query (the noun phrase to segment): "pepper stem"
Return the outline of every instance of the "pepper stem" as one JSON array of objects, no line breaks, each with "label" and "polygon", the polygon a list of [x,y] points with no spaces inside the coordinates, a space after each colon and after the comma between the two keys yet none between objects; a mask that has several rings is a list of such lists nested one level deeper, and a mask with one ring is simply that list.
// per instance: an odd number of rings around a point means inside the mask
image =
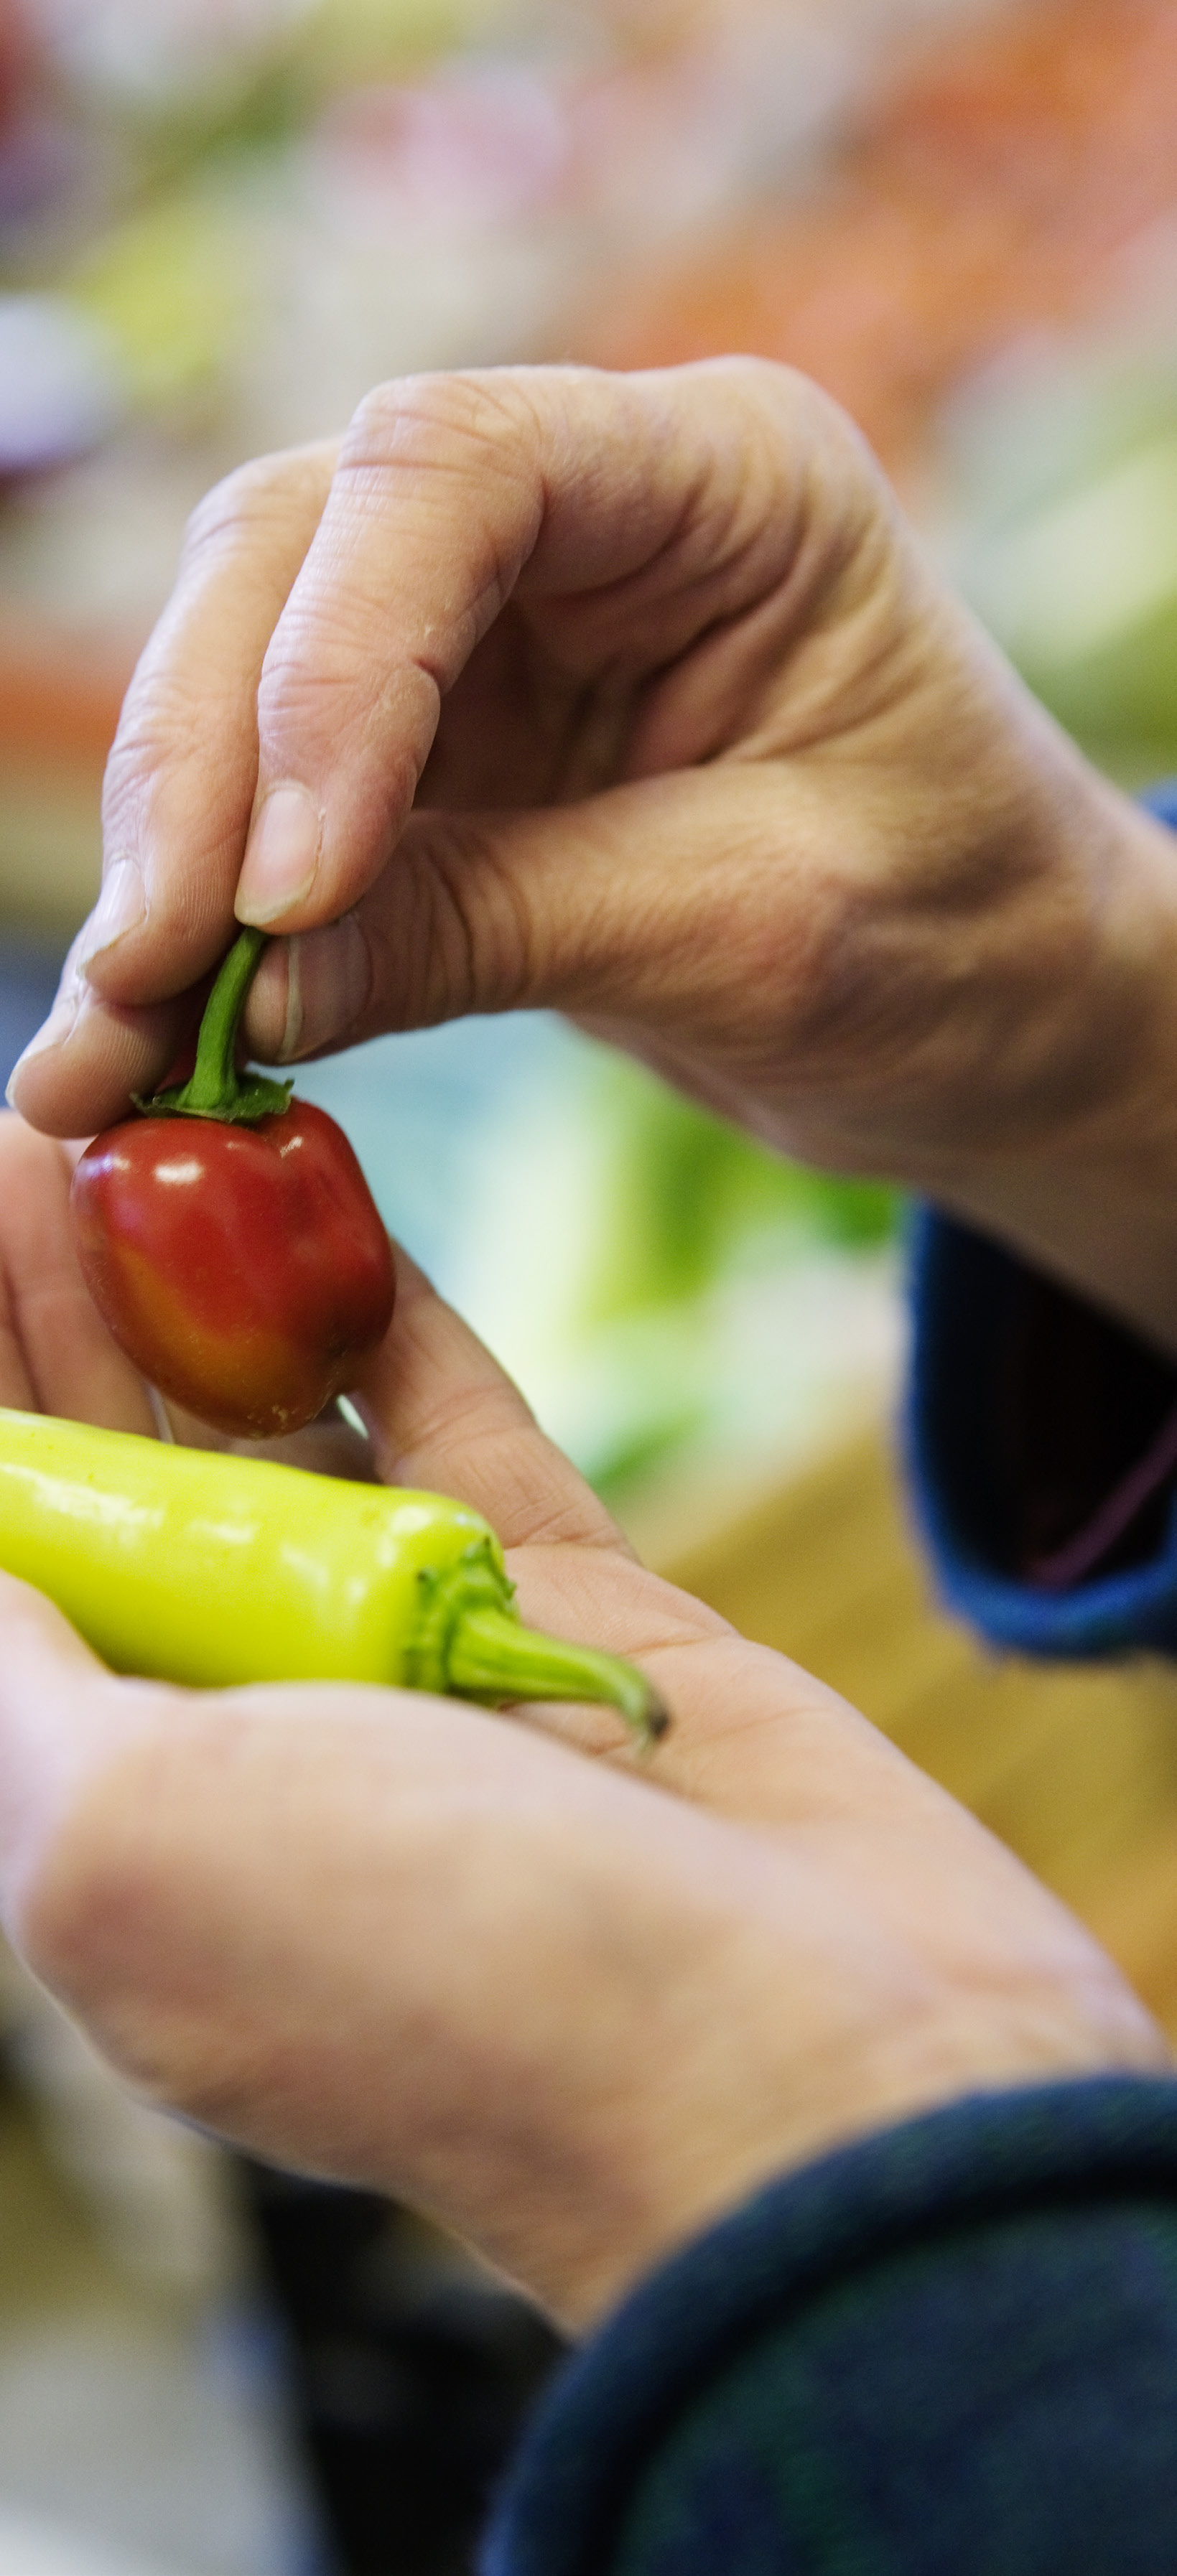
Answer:
[{"label": "pepper stem", "polygon": [[564,1700],[608,1704],[618,1709],[645,1750],[665,1733],[670,1722],[667,1709],[641,1670],[623,1659],[525,1629],[509,1611],[489,1605],[461,1610],[445,1646],[446,1685],[458,1693],[501,1700]]},{"label": "pepper stem", "polygon": [[145,1115],[186,1116],[229,1123],[254,1124],[265,1116],[282,1114],[288,1109],[293,1083],[239,1071],[236,1058],[238,1030],[247,995],[267,937],[259,928],[242,929],[223,961],[206,1004],[199,1031],[194,1071],[188,1081],[161,1091],[148,1098],[135,1097],[135,1104]]}]

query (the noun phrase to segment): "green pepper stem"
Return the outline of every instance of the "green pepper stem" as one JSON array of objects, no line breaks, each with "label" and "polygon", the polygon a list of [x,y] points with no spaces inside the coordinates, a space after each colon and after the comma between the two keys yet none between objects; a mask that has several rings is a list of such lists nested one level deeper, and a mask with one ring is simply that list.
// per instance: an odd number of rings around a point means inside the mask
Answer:
[{"label": "green pepper stem", "polygon": [[667,1730],[670,1714],[648,1680],[633,1664],[617,1657],[523,1628],[510,1612],[490,1605],[462,1609],[448,1639],[445,1654],[447,1686],[459,1693],[501,1700],[564,1700],[608,1704],[618,1709],[644,1748],[657,1741]]},{"label": "green pepper stem", "polygon": [[187,1116],[230,1123],[253,1124],[265,1116],[283,1114],[288,1107],[293,1084],[239,1071],[236,1058],[238,1030],[249,988],[266,942],[266,934],[258,928],[243,928],[223,961],[206,1004],[199,1031],[194,1071],[188,1082],[158,1092],[148,1099],[136,1097],[136,1105],[147,1115]]}]

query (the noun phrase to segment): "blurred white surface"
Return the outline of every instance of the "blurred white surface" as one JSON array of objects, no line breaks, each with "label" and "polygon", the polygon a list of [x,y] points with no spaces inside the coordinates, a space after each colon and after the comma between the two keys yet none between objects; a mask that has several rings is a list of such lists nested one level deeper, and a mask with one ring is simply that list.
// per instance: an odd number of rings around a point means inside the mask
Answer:
[{"label": "blurred white surface", "polygon": [[133,2097],[6,1948],[0,1947],[0,2020],[6,2085],[0,2141],[4,2175],[0,2258],[0,2576],[303,2576],[319,2563],[317,2526],[287,2427],[281,2358],[264,2305],[255,2304],[253,2245],[241,2222],[221,2150]]},{"label": "blurred white surface", "polygon": [[[278,2424],[264,2358],[250,2349],[247,2329],[225,2319],[194,2335],[143,2320],[80,2317],[46,2320],[0,2339],[0,2576],[11,2575],[5,2548],[5,2518],[27,2552],[38,2539],[57,2557],[27,2559],[30,2576],[79,2576],[91,2567],[113,2576],[112,2564],[138,2576],[301,2576],[314,2558],[295,2473]],[[26,2565],[14,2554],[11,2576]]]},{"label": "blurred white surface", "polygon": [[114,426],[122,412],[122,393],[114,352],[100,327],[55,296],[0,293],[0,475],[44,469],[87,449]]},{"label": "blurred white surface", "polygon": [[146,2283],[187,2296],[209,2299],[240,2280],[247,2260],[237,2216],[226,2187],[224,2156],[207,2138],[144,2104],[118,2079],[82,2034],[30,1978],[11,1993],[7,2054],[17,2078],[39,2104],[48,2150],[60,2174],[81,2193],[117,2260]]},{"label": "blurred white surface", "polygon": [[0,2576],[172,2576],[157,2562],[151,2564],[93,2544],[36,2516],[20,2513],[0,2503]]}]

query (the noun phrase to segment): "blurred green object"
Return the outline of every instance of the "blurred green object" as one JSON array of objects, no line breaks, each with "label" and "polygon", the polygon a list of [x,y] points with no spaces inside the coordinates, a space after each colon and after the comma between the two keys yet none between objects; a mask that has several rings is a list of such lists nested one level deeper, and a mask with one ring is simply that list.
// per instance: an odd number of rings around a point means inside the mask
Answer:
[{"label": "blurred green object", "polygon": [[328,1109],[350,1133],[384,1218],[514,1375],[548,1429],[613,1505],[659,1482],[772,1474],[876,1403],[894,1371],[900,1338],[895,1194],[879,1185],[822,1176],[785,1162],[671,1091],[654,1075],[545,1014],[517,1014],[394,1036],[299,1068],[299,1091]]},{"label": "blurred green object", "polygon": [[698,1297],[731,1269],[780,1259],[783,1252],[821,1245],[857,1251],[884,1245],[896,1230],[897,1194],[883,1184],[824,1174],[778,1158],[751,1138],[683,1098],[638,1068],[616,1063],[603,1073],[601,1109],[615,1135],[609,1227],[596,1277],[587,1291],[593,1321]]},{"label": "blurred green object", "polygon": [[1177,767],[1177,372],[1160,348],[1152,354],[1106,341],[1077,350],[1043,350],[961,398],[949,435],[958,475],[957,509],[968,527],[954,564],[974,604],[1038,696],[1098,762],[1130,786]]},{"label": "blurred green object", "polygon": [[221,370],[247,324],[255,288],[247,255],[248,243],[229,206],[214,192],[202,188],[164,198],[109,233],[78,263],[65,283],[66,301],[104,329],[123,373],[132,402],[150,408],[218,381]]},{"label": "blurred green object", "polygon": [[622,1509],[652,1478],[744,1456],[751,1467],[758,1441],[803,1442],[831,1400],[830,1356],[805,1309],[804,1279],[812,1278],[818,1305],[840,1270],[850,1340],[843,1357],[848,1380],[859,1363],[853,1277],[868,1272],[895,1237],[900,1203],[897,1192],[877,1183],[823,1174],[784,1160],[624,1059],[601,1058],[592,1109],[604,1148],[597,1232],[583,1247],[579,1289],[580,1391],[568,1417],[568,1442],[610,1508]]},{"label": "blurred green object", "polygon": [[406,73],[442,53],[505,33],[502,21],[512,13],[489,0],[411,0],[319,0],[300,25],[290,54],[294,67],[319,95]]}]

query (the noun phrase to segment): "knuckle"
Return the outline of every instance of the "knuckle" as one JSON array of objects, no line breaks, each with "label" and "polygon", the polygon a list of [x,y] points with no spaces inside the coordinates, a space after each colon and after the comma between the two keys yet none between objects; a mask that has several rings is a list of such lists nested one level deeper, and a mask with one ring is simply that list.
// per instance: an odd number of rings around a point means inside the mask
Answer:
[{"label": "knuckle", "polygon": [[464,451],[484,472],[488,456],[508,454],[522,435],[530,441],[535,429],[535,413],[522,382],[522,370],[441,370],[390,380],[367,392],[355,411],[339,453],[342,471],[366,466],[459,464]]},{"label": "knuckle", "polygon": [[371,672],[371,653],[364,651],[357,620],[319,612],[312,630],[304,623],[293,633],[285,622],[265,656],[257,693],[258,726],[263,742],[278,736],[312,735],[338,741],[342,722],[350,711],[358,677]]},{"label": "knuckle", "polygon": [[190,514],[185,526],[181,552],[181,570],[188,573],[212,552],[219,554],[269,509],[275,476],[275,459],[252,460],[235,468],[206,492]]},{"label": "knuckle", "polygon": [[148,786],[165,748],[160,727],[148,724],[141,711],[122,725],[106,764],[101,797],[101,814],[104,843],[110,848],[117,839],[133,838]]},{"label": "knuckle", "polygon": [[181,576],[203,567],[210,555],[220,560],[227,551],[294,517],[305,518],[308,506],[325,498],[335,451],[331,443],[321,442],[299,449],[279,452],[242,463],[211,487],[192,511],[185,527],[181,553]]},{"label": "knuckle", "polygon": [[390,651],[387,634],[388,604],[378,584],[349,567],[347,579],[310,586],[306,597],[282,616],[263,661],[256,700],[259,735],[268,769],[287,757],[282,745],[297,745],[303,762],[308,744],[327,754],[334,767],[349,760],[353,796],[382,815],[406,813],[436,727],[439,703],[438,680],[425,663],[405,662]]},{"label": "knuckle", "polygon": [[482,603],[474,621],[481,627],[503,602],[538,535],[544,514],[543,431],[535,394],[522,381],[529,371],[494,370],[412,377],[378,386],[360,404],[341,447],[336,485],[357,514],[385,507],[390,475],[413,490],[414,506],[439,520],[443,532],[458,529],[474,594]]},{"label": "knuckle", "polygon": [[479,1009],[501,1009],[524,997],[532,984],[533,925],[517,884],[500,862],[490,837],[476,833],[443,836],[433,858],[434,900],[433,972],[442,986],[438,997],[446,1018]]},{"label": "knuckle", "polygon": [[222,678],[204,648],[203,637],[219,598],[242,584],[263,539],[266,550],[302,551],[328,491],[334,450],[320,445],[239,466],[204,496],[189,520],[175,592],[138,664],[123,705],[104,780],[103,817],[107,832],[131,825],[161,773],[199,751],[208,734],[210,705],[218,695],[228,715],[234,676],[231,664]]},{"label": "knuckle", "polygon": [[425,834],[407,833],[399,846],[395,871],[372,909],[380,918],[364,926],[376,956],[375,987],[382,995],[382,1025],[424,1025],[524,1003],[537,987],[534,926],[517,882],[499,859],[491,838],[472,817],[431,817]]},{"label": "knuckle", "polygon": [[162,773],[185,759],[198,740],[201,704],[167,661],[162,660],[139,673],[129,690],[106,766],[102,791],[103,834],[109,839],[133,828]]}]

